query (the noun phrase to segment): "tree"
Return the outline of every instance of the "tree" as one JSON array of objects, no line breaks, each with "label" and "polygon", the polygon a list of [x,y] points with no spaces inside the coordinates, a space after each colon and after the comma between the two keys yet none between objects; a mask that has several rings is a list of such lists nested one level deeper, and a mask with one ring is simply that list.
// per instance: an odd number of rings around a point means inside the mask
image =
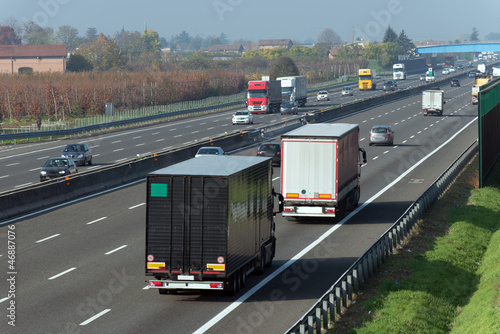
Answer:
[{"label": "tree", "polygon": [[13,28],[9,26],[0,26],[0,45],[17,45],[21,44],[21,40],[20,39],[16,34]]},{"label": "tree", "polygon": [[299,71],[297,66],[293,60],[289,57],[281,57],[276,60],[277,61],[272,64],[270,70],[270,77],[273,81],[274,80],[278,77],[287,76],[295,76],[299,75]]},{"label": "tree", "polygon": [[490,41],[500,41],[500,33],[496,33],[493,32],[489,33],[485,36],[485,40]]},{"label": "tree", "polygon": [[403,29],[395,42],[399,47],[401,51],[401,54],[406,54],[410,53],[414,48],[415,50],[415,46],[411,39],[405,34],[404,30]]},{"label": "tree", "polygon": [[97,40],[98,36],[97,33],[97,29],[92,27],[89,27],[86,32],[84,39],[88,41],[93,41]]},{"label": "tree", "polygon": [[88,41],[81,45],[75,53],[84,57],[92,64],[94,69],[99,71],[114,70],[119,70],[124,61],[120,55],[120,49],[114,40],[108,39],[105,35],[101,33],[96,41]]},{"label": "tree", "polygon": [[56,33],[56,38],[60,41],[67,46],[68,50],[72,50],[73,49],[81,42],[81,38],[79,36],[78,30],[75,28],[68,25],[64,25],[59,27],[57,32]]},{"label": "tree", "polygon": [[31,45],[39,45],[54,44],[53,28],[49,27],[44,28],[39,25],[33,21],[26,21],[23,25],[23,31],[24,29],[23,38],[24,43]]},{"label": "tree", "polygon": [[161,44],[158,32],[155,31],[151,29],[147,30],[145,30],[142,36],[143,43],[144,49],[143,47],[143,51],[148,52],[156,52],[160,51],[161,45]]},{"label": "tree", "polygon": [[386,29],[382,43],[393,42],[393,43],[397,42],[397,39],[398,37],[394,30],[393,30],[389,25],[387,29]]},{"label": "tree", "polygon": [[84,56],[78,54],[74,54],[68,59],[66,67],[67,70],[73,72],[80,72],[91,71],[93,70],[93,66],[91,62],[87,60]]},{"label": "tree", "polygon": [[327,44],[328,48],[332,48],[333,46],[341,44],[342,40],[340,36],[333,30],[329,28],[327,28],[319,35],[318,39],[318,43],[322,43]]},{"label": "tree", "polygon": [[473,26],[472,32],[470,36],[470,41],[479,41],[478,34],[479,34],[478,30],[474,27]]}]

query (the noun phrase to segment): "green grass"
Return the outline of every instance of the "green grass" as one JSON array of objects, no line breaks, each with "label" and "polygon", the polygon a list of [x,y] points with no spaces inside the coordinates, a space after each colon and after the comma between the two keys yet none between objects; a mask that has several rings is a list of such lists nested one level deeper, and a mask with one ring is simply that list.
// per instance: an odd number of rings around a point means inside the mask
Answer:
[{"label": "green grass", "polygon": [[[464,187],[459,189],[451,187],[447,198],[441,199],[430,213],[425,217],[422,229],[436,229],[432,231],[419,231],[418,236],[407,244],[394,258],[381,268],[382,277],[365,299],[359,298],[355,319],[347,310],[345,323],[336,325],[330,333],[461,333],[500,333],[500,188],[466,189],[464,197]],[[425,226],[425,221],[440,221],[438,229],[436,225]]]}]

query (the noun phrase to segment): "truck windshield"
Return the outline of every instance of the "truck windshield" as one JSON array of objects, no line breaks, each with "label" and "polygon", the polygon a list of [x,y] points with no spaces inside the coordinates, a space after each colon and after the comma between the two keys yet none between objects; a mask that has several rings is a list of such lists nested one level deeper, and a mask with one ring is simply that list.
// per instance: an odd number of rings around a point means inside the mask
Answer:
[{"label": "truck windshield", "polygon": [[292,94],[292,88],[290,87],[282,87],[282,94]]},{"label": "truck windshield", "polygon": [[359,80],[372,80],[372,76],[370,75],[360,75],[359,78]]},{"label": "truck windshield", "polygon": [[267,90],[250,90],[252,91],[248,91],[247,97],[250,98],[263,98],[267,96]]},{"label": "truck windshield", "polygon": [[401,68],[396,68],[393,70],[395,73],[402,72],[403,72],[403,69]]}]

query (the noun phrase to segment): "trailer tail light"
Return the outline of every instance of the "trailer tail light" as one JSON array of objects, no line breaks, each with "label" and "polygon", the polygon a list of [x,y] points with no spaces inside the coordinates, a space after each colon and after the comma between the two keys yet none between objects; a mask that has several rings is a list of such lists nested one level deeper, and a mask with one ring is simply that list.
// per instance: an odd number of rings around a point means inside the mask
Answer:
[{"label": "trailer tail light", "polygon": [[162,287],[163,285],[163,283],[161,282],[155,282],[151,281],[149,285],[152,287]]},{"label": "trailer tail light", "polygon": [[335,208],[325,208],[324,211],[324,213],[329,214],[335,214]]},{"label": "trailer tail light", "polygon": [[290,213],[294,212],[294,208],[292,207],[284,207],[283,212],[287,212]]},{"label": "trailer tail light", "polygon": [[297,193],[287,193],[286,196],[288,198],[299,198],[299,194]]},{"label": "trailer tail light", "polygon": [[210,288],[215,289],[222,289],[223,287],[223,283],[210,283]]},{"label": "trailer tail light", "polygon": [[319,194],[319,198],[324,199],[330,199],[332,197],[331,194]]}]

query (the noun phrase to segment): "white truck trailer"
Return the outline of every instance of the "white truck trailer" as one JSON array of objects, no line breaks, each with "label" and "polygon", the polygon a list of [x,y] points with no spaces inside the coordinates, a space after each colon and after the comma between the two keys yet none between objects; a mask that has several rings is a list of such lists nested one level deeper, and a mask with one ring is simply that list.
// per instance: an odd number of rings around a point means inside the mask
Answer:
[{"label": "white truck trailer", "polygon": [[287,219],[306,218],[342,218],[347,210],[352,210],[358,205],[360,194],[360,175],[361,171],[360,152],[363,156],[363,163],[366,163],[366,151],[359,147],[359,128],[358,124],[335,123],[333,124],[309,124],[288,133],[282,135],[281,192],[284,198],[282,215]]},{"label": "white truck trailer", "polygon": [[444,100],[444,90],[426,90],[422,92],[422,107],[424,116],[431,114],[439,115],[443,115],[444,104],[446,103]]}]

